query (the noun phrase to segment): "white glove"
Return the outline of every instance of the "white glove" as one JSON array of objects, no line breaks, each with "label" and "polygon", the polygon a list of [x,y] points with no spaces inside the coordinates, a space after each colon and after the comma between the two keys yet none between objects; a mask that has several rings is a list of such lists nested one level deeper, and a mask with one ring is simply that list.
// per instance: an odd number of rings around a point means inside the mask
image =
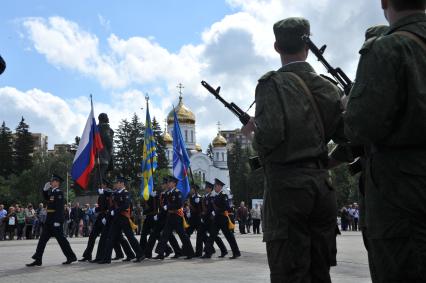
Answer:
[{"label": "white glove", "polygon": [[201,223],[204,223],[204,221],[201,217]]},{"label": "white glove", "polygon": [[54,227],[60,227],[61,224],[58,222],[54,222]]},{"label": "white glove", "polygon": [[105,194],[104,193],[104,189],[100,188],[98,190],[99,195]]},{"label": "white glove", "polygon": [[211,216],[215,216],[215,212],[213,210],[211,214],[213,215]]},{"label": "white glove", "polygon": [[103,225],[106,225],[106,219],[104,218],[103,217],[101,221]]},{"label": "white glove", "polygon": [[110,215],[113,216],[114,216],[114,210],[111,210]]},{"label": "white glove", "polygon": [[153,219],[155,220],[153,221],[157,221],[158,220],[158,216],[156,215],[154,215]]},{"label": "white glove", "polygon": [[167,209],[167,205],[164,205],[163,208],[166,212]]},{"label": "white glove", "polygon": [[189,212],[186,213],[187,218],[190,218],[191,217],[191,213]]},{"label": "white glove", "polygon": [[153,191],[151,194],[152,197],[155,197],[157,195],[156,191]]},{"label": "white glove", "polygon": [[44,191],[45,191],[49,190],[51,186],[50,183],[51,182],[46,182],[48,183],[45,183],[43,190]]},{"label": "white glove", "polygon": [[199,198],[195,198],[195,203],[197,203],[198,204],[200,200]]}]

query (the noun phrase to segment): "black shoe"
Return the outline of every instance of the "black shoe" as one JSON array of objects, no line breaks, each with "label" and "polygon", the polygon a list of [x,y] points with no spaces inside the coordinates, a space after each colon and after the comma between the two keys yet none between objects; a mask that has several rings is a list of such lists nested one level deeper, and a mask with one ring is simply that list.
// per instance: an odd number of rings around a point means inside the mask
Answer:
[{"label": "black shoe", "polygon": [[165,251],[165,255],[164,256],[165,258],[170,257],[168,256],[172,253],[169,251]]},{"label": "black shoe", "polygon": [[241,254],[238,254],[234,255],[231,257],[229,258],[231,259],[235,259],[241,256]]},{"label": "black shoe", "polygon": [[77,261],[77,258],[70,258],[68,259],[64,262],[61,264],[67,265],[71,264],[73,262]]},{"label": "black shoe", "polygon": [[224,252],[222,252],[220,256],[217,257],[219,258],[223,258],[229,253],[226,251]]},{"label": "black shoe", "polygon": [[152,259],[159,260],[164,260],[164,256],[162,255],[158,255]]},{"label": "black shoe", "polygon": [[33,262],[25,265],[28,267],[37,266],[41,266],[42,264],[41,260],[36,260]]},{"label": "black shoe", "polygon": [[183,255],[180,254],[176,254],[172,257],[170,258],[174,259],[177,259]]},{"label": "black shoe", "polygon": [[121,261],[124,262],[129,262],[133,260],[135,258],[133,257],[126,257],[126,258]]},{"label": "black shoe", "polygon": [[203,259],[210,259],[211,258],[211,254],[204,254],[204,255],[200,257]]},{"label": "black shoe", "polygon": [[124,257],[119,257],[117,256],[111,259],[113,261],[122,259]]},{"label": "black shoe", "polygon": [[109,264],[112,262],[109,260],[100,260],[96,263],[101,264]]},{"label": "black shoe", "polygon": [[87,262],[92,263],[97,263],[102,260],[98,259],[92,259],[94,260],[90,260]]},{"label": "black shoe", "polygon": [[132,262],[139,263],[137,262],[142,262],[145,258],[145,256],[140,256],[142,257],[136,257],[136,259]]},{"label": "black shoe", "polygon": [[195,256],[193,257],[201,257],[202,255],[202,253],[195,253]]},{"label": "black shoe", "polygon": [[145,254],[145,258],[150,259],[152,258],[152,254]]},{"label": "black shoe", "polygon": [[192,256],[188,256],[183,259],[185,260],[190,260],[194,257]]},{"label": "black shoe", "polygon": [[90,263],[91,259],[92,258],[88,258],[84,257],[81,259],[77,261],[82,262],[84,262],[89,261]]}]

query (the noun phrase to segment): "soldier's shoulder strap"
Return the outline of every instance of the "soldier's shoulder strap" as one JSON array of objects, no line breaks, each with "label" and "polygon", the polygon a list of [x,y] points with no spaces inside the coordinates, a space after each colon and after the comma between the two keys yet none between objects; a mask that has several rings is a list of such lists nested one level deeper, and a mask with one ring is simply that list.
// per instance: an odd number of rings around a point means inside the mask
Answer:
[{"label": "soldier's shoulder strap", "polygon": [[422,47],[425,52],[426,50],[426,42],[423,41],[420,37],[413,33],[412,32],[404,31],[400,30],[402,31],[397,31],[391,34],[398,35],[400,35],[409,38],[414,41]]}]

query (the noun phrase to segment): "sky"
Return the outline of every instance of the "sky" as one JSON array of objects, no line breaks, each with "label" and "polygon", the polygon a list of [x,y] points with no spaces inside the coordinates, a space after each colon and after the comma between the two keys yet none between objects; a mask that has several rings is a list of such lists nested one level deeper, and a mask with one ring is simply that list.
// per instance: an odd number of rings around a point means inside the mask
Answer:
[{"label": "sky", "polygon": [[[7,69],[0,79],[0,122],[4,120],[9,128],[14,129],[23,116],[30,127],[30,131],[43,133],[49,136],[49,148],[58,143],[72,143],[75,136],[81,135],[90,110],[90,94],[93,95],[95,116],[102,112],[108,113],[112,129],[116,129],[122,119],[130,119],[135,112],[144,122],[146,105],[145,94],[150,96],[150,114],[164,125],[164,120],[174,105],[178,103],[178,83],[184,84],[183,101],[195,114],[197,142],[205,149],[216,135],[219,121],[223,130],[237,129],[241,126],[238,120],[201,86],[200,81],[205,80],[215,87],[220,85],[222,97],[246,110],[254,100],[254,92],[258,78],[268,71],[280,69],[279,55],[273,49],[274,39],[272,27],[275,22],[288,17],[303,16],[311,22],[312,41],[319,46],[328,45],[325,56],[333,66],[340,67],[354,80],[359,57],[357,53],[363,42],[365,30],[372,25],[386,24],[379,0],[222,0],[209,1],[189,0],[160,0],[90,1],[16,0],[3,2],[0,12],[0,53],[7,63]],[[312,54],[308,59],[319,74],[327,72]]]}]

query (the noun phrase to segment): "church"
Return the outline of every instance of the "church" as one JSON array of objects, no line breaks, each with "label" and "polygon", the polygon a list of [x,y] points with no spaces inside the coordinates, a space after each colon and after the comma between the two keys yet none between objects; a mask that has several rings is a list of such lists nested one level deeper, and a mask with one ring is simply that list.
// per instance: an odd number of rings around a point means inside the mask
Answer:
[{"label": "church", "polygon": [[[178,106],[175,109],[181,130],[182,136],[185,142],[190,160],[190,165],[195,179],[197,176],[203,183],[206,181],[213,182],[214,178],[218,178],[225,183],[225,187],[229,189],[230,185],[230,180],[227,162],[227,140],[218,132],[211,142],[213,147],[213,160],[205,153],[203,153],[200,145],[196,143],[196,119],[194,113],[187,107],[183,103],[182,93],[180,93]],[[172,109],[167,116],[167,126],[163,136],[166,146],[166,155],[169,163],[169,167],[172,171],[173,163],[173,142],[172,135],[174,123],[174,115]]]}]

